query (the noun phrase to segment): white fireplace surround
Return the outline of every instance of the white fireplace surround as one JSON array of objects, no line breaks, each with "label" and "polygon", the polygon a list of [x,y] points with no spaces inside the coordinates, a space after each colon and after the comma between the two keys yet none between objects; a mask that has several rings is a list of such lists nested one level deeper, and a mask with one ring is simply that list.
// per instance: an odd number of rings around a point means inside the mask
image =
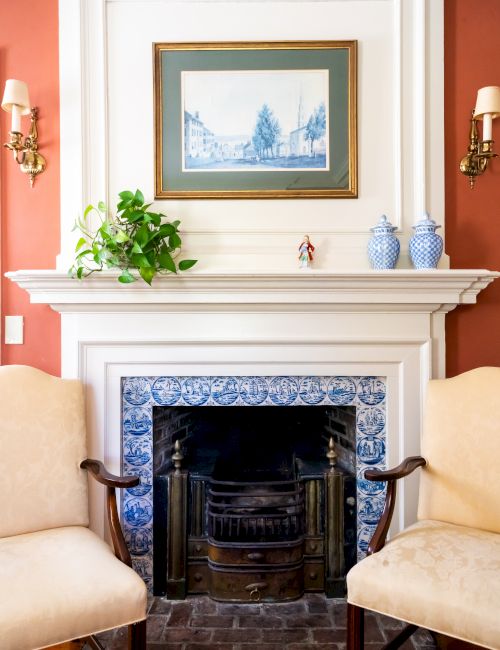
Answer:
[{"label": "white fireplace surround", "polygon": [[[387,379],[387,465],[397,464],[403,457],[419,453],[420,422],[427,379],[444,376],[444,315],[458,304],[474,304],[478,293],[500,274],[482,270],[395,271],[338,273],[316,272],[233,274],[195,272],[157,279],[152,289],[143,284],[119,285],[116,273],[104,272],[81,282],[57,271],[18,271],[7,276],[27,290],[33,303],[47,303],[62,316],[62,376],[81,378],[86,388],[89,455],[104,460],[112,471],[121,471],[121,379],[128,376],[263,375],[381,376]],[[408,479],[401,489],[393,529],[397,530],[415,519],[416,477]],[[92,486],[91,513],[92,527],[103,534],[105,528],[104,499],[99,486]]]}]

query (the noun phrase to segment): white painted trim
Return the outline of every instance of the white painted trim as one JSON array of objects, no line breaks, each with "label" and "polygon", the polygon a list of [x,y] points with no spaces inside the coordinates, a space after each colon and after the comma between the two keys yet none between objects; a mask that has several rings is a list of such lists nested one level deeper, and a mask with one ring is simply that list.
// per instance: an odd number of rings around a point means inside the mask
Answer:
[{"label": "white painted trim", "polygon": [[[391,169],[386,171],[393,176],[394,190],[390,217],[400,230],[403,246],[400,264],[405,266],[406,241],[412,233],[411,224],[427,209],[442,226],[444,219],[444,193],[442,112],[443,108],[443,35],[442,0],[384,0],[384,4],[391,3],[393,10],[392,32],[393,36],[393,117],[380,127],[392,131],[393,140]],[[177,4],[168,0],[140,2],[136,0],[60,0],[59,16],[60,22],[60,53],[61,103],[61,252],[57,261],[57,268],[64,271],[72,264],[75,235],[71,230],[75,218],[87,203],[101,199],[108,201],[109,164],[107,74],[107,22],[108,6],[152,5]],[[288,246],[288,239],[294,239],[299,233],[298,228],[282,229],[259,225],[254,230],[247,219],[242,219],[237,226],[228,226],[217,232],[195,225],[188,229],[188,242],[192,232],[194,245],[199,247],[201,238],[211,247],[222,246],[224,255],[215,257],[209,252],[211,268],[237,263],[260,266],[269,259],[248,259],[252,253],[226,257],[228,250],[238,250],[238,236],[243,239],[247,233],[257,234],[266,232],[270,251],[275,251],[276,268],[288,268],[288,260],[281,257]],[[366,226],[349,225],[341,220],[329,230],[311,225],[310,231],[333,252],[328,257],[327,266],[337,259],[340,267],[348,265],[348,259],[361,268],[367,265],[365,250],[368,234]],[[384,154],[381,150],[380,162],[385,165]],[[443,257],[442,266],[447,266],[447,258]],[[248,3],[232,3],[243,7]],[[352,246],[352,254],[344,252]],[[258,208],[260,202],[251,202]],[[168,203],[163,208],[168,211]]]}]

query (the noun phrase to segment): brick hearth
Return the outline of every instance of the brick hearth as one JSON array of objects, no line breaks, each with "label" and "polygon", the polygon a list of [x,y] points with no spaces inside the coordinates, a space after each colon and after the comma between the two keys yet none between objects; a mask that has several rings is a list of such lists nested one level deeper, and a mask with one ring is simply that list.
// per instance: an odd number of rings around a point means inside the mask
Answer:
[{"label": "brick hearth", "polygon": [[[346,605],[344,600],[328,599],[319,594],[309,594],[295,602],[283,604],[239,604],[217,603],[207,597],[190,597],[184,601],[171,601],[158,597],[150,599],[148,625],[148,650],[285,650],[345,650],[346,626]],[[399,621],[374,614],[366,614],[366,650],[378,650],[402,625]],[[123,628],[99,635],[99,639],[107,650],[127,650],[126,629]],[[402,650],[430,650],[437,647],[427,632],[420,630],[402,646]]]}]

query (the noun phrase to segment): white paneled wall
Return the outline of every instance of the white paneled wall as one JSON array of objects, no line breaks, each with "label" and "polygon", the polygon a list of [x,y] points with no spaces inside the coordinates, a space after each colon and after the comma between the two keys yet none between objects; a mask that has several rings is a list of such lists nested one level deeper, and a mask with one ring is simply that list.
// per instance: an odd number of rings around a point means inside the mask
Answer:
[{"label": "white paneled wall", "polygon": [[86,203],[105,199],[112,205],[119,190],[140,187],[148,198],[154,195],[154,150],[152,42],[267,40],[358,40],[358,125],[359,199],[160,201],[157,208],[182,222],[185,252],[200,259],[199,269],[225,271],[262,269],[284,271],[296,269],[296,249],[304,233],[308,233],[317,248],[316,268],[328,270],[367,269],[366,246],[370,230],[383,212],[399,227],[402,244],[401,267],[409,266],[406,250],[412,224],[426,209],[443,224],[444,193],[442,115],[443,109],[442,0],[339,0],[327,2],[245,2],[142,0],[60,0],[60,47],[68,56],[61,57],[62,215],[62,242],[58,268],[67,269],[72,258],[74,217]]}]

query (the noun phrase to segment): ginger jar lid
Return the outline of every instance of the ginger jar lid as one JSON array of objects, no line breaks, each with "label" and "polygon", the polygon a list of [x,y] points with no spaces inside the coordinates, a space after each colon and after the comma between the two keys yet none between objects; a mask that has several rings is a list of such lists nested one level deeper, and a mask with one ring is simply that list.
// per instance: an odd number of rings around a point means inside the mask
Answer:
[{"label": "ginger jar lid", "polygon": [[379,221],[376,226],[370,228],[370,231],[377,235],[378,234],[382,234],[393,233],[398,228],[392,225],[388,220],[386,215],[382,215]]},{"label": "ginger jar lid", "polygon": [[425,217],[412,226],[416,233],[435,232],[436,229],[442,226],[437,224],[433,219],[431,219],[429,214],[425,213]]}]

